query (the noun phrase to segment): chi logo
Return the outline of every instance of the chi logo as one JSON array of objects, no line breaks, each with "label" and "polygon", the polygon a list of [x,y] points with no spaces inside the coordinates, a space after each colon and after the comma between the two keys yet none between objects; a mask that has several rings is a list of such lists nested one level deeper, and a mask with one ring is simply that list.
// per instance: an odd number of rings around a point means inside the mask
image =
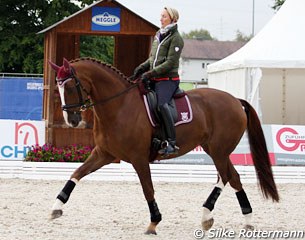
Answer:
[{"label": "chi logo", "polygon": [[188,116],[188,112],[181,112],[181,117],[182,121],[186,121],[190,118]]}]

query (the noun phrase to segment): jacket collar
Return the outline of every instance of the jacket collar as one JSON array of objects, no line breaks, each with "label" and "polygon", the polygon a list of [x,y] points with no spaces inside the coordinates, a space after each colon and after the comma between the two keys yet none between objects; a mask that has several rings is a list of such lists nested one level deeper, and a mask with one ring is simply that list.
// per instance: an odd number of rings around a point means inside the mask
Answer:
[{"label": "jacket collar", "polygon": [[168,25],[169,27],[166,32],[162,34],[161,32],[161,28],[157,33],[156,36],[159,41],[160,42],[169,35],[170,35],[177,31],[178,26],[176,25],[178,24],[174,24],[171,26]]}]

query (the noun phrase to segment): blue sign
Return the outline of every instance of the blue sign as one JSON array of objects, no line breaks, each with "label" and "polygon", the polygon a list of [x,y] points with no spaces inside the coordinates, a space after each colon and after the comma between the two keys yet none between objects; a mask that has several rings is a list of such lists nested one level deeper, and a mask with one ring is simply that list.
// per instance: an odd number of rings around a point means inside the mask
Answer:
[{"label": "blue sign", "polygon": [[92,19],[91,30],[96,31],[102,31],[119,32],[120,30],[120,24],[121,10],[120,8],[102,7],[93,7],[92,10]]},{"label": "blue sign", "polygon": [[43,93],[43,78],[19,77],[0,77],[0,119],[28,120],[42,120]]}]

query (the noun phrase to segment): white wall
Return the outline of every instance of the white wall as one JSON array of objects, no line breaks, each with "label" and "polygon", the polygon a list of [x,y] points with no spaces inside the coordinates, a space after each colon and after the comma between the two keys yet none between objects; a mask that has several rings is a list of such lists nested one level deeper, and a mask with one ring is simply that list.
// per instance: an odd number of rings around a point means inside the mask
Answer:
[{"label": "white wall", "polygon": [[304,105],[305,99],[305,69],[263,69],[263,76],[260,85],[260,92],[261,104],[263,115],[263,123],[268,124],[305,124],[305,109]]},{"label": "white wall", "polygon": [[[193,82],[196,81],[196,82],[205,80],[206,82],[208,78],[207,69],[207,65],[216,61],[212,60],[194,59],[185,59],[181,58],[180,61],[180,66],[179,71],[180,77],[182,81],[189,81]],[[203,66],[202,66],[204,63],[204,69]]]},{"label": "white wall", "polygon": [[[305,125],[305,109],[304,105],[305,101],[305,69],[291,69],[269,68],[262,68],[262,77],[259,86],[259,95],[257,104],[251,103],[255,108],[264,124],[280,124],[301,125]],[[251,77],[249,74],[250,68],[238,68],[240,69],[228,70],[209,74],[209,87],[219,89],[231,93],[234,97],[245,99],[249,102],[249,89],[251,84],[250,81]],[[256,105],[260,106],[259,110]]]},{"label": "white wall", "polygon": [[220,72],[209,74],[209,82],[208,84],[210,88],[213,88],[221,90],[228,92],[234,96],[235,97],[239,98],[246,99],[246,69],[242,68],[243,69],[238,69],[228,70]]}]

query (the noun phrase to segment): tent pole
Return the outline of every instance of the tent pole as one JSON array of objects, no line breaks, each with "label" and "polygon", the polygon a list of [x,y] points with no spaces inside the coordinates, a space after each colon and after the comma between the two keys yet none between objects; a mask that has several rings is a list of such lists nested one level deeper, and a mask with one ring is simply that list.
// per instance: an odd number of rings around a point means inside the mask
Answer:
[{"label": "tent pole", "polygon": [[286,125],[286,69],[282,69],[282,124]]}]

